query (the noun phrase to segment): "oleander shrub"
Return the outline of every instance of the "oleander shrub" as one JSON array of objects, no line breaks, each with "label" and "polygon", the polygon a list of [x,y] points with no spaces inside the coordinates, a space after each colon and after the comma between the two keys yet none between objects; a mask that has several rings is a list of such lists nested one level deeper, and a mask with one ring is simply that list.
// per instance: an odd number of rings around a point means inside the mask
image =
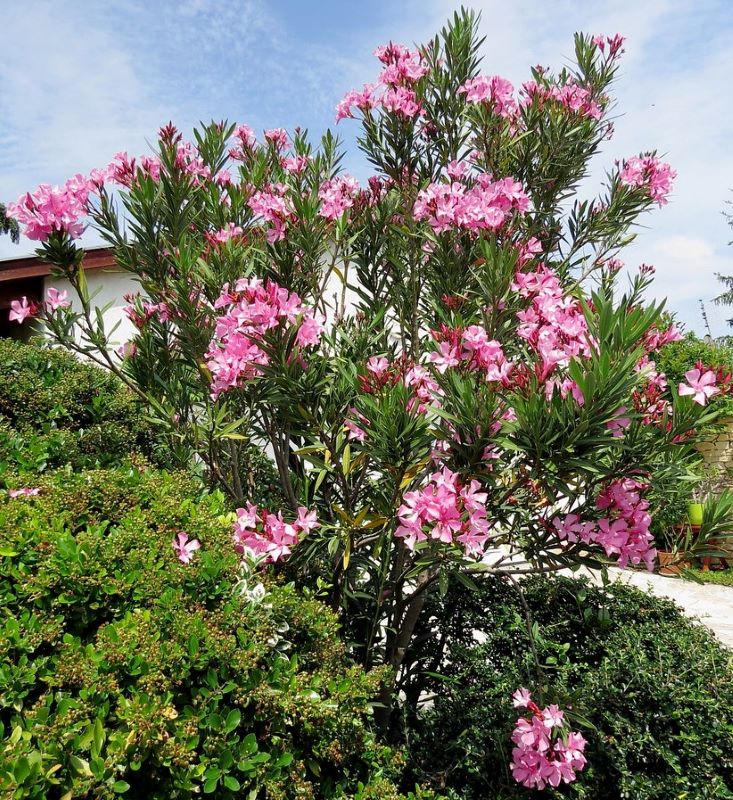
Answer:
[{"label": "oleander shrub", "polygon": [[[599,194],[588,194],[585,179],[613,131],[613,85],[624,49],[624,37],[577,33],[572,55],[559,70],[535,66],[519,89],[480,65],[482,41],[477,14],[462,8],[433,38],[413,49],[393,42],[376,48],[376,84],[348,92],[337,106],[337,119],[358,118],[357,146],[374,171],[364,186],[341,170],[347,155],[330,130],[314,140],[302,128],[256,132],[245,124],[212,121],[195,129],[189,142],[171,122],[160,129],[152,152],[137,157],[120,151],[113,160],[52,190],[45,183],[8,208],[56,274],[67,279],[76,299],[50,289],[42,300],[12,299],[9,317],[19,323],[32,317],[51,340],[106,365],[144,401],[159,428],[201,467],[201,474],[239,507],[233,531],[241,545],[278,562],[286,558],[304,586],[320,591],[339,612],[352,655],[363,667],[388,666],[375,714],[384,738],[394,735],[404,668],[411,661],[427,595],[478,570],[500,575],[609,564],[655,566],[656,551],[649,524],[667,488],[688,480],[699,459],[694,445],[719,415],[706,401],[731,392],[730,377],[703,366],[673,386],[651,365],[660,347],[681,337],[658,302],[647,303],[652,269],[643,265],[624,288],[619,259],[652,208],[668,202],[676,172],[653,151],[613,154]],[[136,330],[118,359],[87,287],[81,232],[88,225],[110,245],[116,267],[138,285],[125,312]],[[515,778],[529,788],[574,779],[585,764],[582,736],[555,716],[515,760]],[[262,514],[241,455],[254,443],[274,457],[283,501]],[[505,703],[518,687],[501,680]],[[505,743],[493,756],[505,771]],[[515,658],[522,659],[529,643],[519,639]]]},{"label": "oleander shrub", "polygon": [[[171,474],[129,463],[114,470],[50,473],[39,479],[37,497],[0,497],[0,792],[6,798],[190,798],[203,794],[216,798],[399,798],[392,780],[401,765],[402,754],[376,742],[370,727],[370,700],[382,675],[348,664],[334,614],[319,602],[271,580],[263,599],[240,591],[240,557],[234,552],[227,510],[221,493],[201,493],[188,474]],[[202,544],[189,564],[179,562],[171,543],[181,530]]]},{"label": "oleander shrub", "polygon": [[587,767],[580,781],[564,786],[556,794],[586,800],[668,800],[672,798],[721,800],[733,797],[733,672],[731,655],[708,630],[682,616],[674,604],[628,586],[614,584],[603,590],[581,580],[532,578],[522,583],[534,627],[540,674],[531,654],[524,611],[514,586],[499,579],[480,580],[477,593],[455,584],[444,597],[429,599],[429,620],[420,628],[421,647],[402,689],[433,700],[405,722],[411,747],[407,778],[429,782],[461,800],[525,797],[527,790],[517,785],[510,775],[511,747],[508,739],[518,714],[509,697],[516,686],[531,686],[539,704],[558,702],[586,738]]}]

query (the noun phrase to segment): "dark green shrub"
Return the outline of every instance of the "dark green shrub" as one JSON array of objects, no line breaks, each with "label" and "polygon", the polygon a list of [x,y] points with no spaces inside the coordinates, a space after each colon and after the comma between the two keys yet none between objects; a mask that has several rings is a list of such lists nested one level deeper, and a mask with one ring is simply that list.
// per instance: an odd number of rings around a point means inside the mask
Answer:
[{"label": "dark green shrub", "polygon": [[537,627],[537,653],[543,670],[539,676],[531,653],[523,611],[514,587],[499,580],[481,580],[478,593],[453,585],[445,597],[429,599],[431,622],[422,627],[421,653],[403,687],[409,693],[425,692],[435,695],[433,705],[406,722],[410,745],[407,778],[425,781],[467,799],[528,797],[529,792],[513,782],[508,767],[511,756],[510,734],[518,714],[511,704],[511,692],[525,685],[544,702],[557,702],[576,716],[572,724],[588,739],[586,768],[575,783],[556,791],[559,795],[590,800],[668,800],[672,798],[720,800],[733,797],[733,675],[730,655],[705,628],[686,620],[672,603],[619,584],[606,591],[571,579],[534,579],[523,582],[526,599]]},{"label": "dark green shrub", "polygon": [[0,338],[0,419],[6,420],[0,427],[0,461],[9,461],[11,466],[32,471],[69,464],[76,468],[114,465],[123,457],[135,451],[164,464],[171,456],[156,435],[133,394],[112,375],[90,363],[84,363],[66,351]]},{"label": "dark green shrub", "polygon": [[[371,731],[369,701],[381,676],[348,665],[332,612],[288,586],[271,584],[263,602],[253,603],[238,590],[239,565],[222,496],[215,493],[196,496],[195,484],[186,476],[128,466],[114,470],[48,474],[37,481],[42,493],[29,499],[0,496],[0,795],[10,798],[190,798],[204,793],[217,798],[399,798],[392,779],[401,765],[400,753],[377,743]],[[203,544],[189,565],[180,564],[171,545],[180,530]]]}]

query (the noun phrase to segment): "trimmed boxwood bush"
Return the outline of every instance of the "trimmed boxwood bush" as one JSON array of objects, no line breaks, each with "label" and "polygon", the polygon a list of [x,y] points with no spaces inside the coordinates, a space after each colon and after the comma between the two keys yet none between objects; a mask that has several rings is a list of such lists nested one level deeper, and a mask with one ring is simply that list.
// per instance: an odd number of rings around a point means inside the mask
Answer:
[{"label": "trimmed boxwood bush", "polygon": [[514,782],[507,767],[511,758],[510,737],[518,712],[511,706],[511,692],[525,685],[544,703],[554,702],[571,709],[570,719],[587,739],[588,766],[575,783],[553,792],[560,796],[598,800],[720,800],[733,797],[733,673],[730,654],[708,630],[682,616],[675,604],[618,583],[604,590],[573,579],[531,579],[522,583],[536,629],[540,674],[531,655],[524,612],[515,589],[499,579],[480,580],[478,593],[459,585],[452,586],[445,597],[429,599],[432,622],[422,628],[421,652],[403,689],[434,696],[418,717],[406,720],[409,749],[408,779],[430,782],[453,797],[474,800],[527,797],[530,793]]},{"label": "trimmed boxwood bush", "polygon": [[39,470],[64,464],[80,468],[112,465],[131,453],[140,453],[163,464],[170,455],[146,419],[137,399],[115,376],[92,364],[83,362],[64,350],[0,338],[0,460],[7,460],[24,470]]},{"label": "trimmed boxwood bush", "polygon": [[[231,542],[230,523],[220,494],[200,495],[188,476],[143,469],[132,463],[114,470],[49,474],[39,480],[40,495],[29,498],[0,498],[0,795],[10,798],[189,798],[203,794],[218,798],[400,798],[392,781],[401,763],[400,753],[377,743],[370,729],[370,705],[380,677],[348,664],[334,615],[322,604],[283,585],[272,585],[261,603],[250,602],[238,589],[239,563]],[[180,530],[203,545],[189,565],[179,563],[171,542]]]}]

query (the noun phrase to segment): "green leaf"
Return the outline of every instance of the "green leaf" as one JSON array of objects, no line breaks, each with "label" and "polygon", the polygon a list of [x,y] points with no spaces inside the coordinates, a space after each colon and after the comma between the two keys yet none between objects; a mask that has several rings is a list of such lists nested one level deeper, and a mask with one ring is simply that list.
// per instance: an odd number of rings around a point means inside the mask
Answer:
[{"label": "green leaf", "polygon": [[224,726],[224,733],[230,733],[240,724],[241,718],[241,711],[238,709],[234,709],[228,713]]}]

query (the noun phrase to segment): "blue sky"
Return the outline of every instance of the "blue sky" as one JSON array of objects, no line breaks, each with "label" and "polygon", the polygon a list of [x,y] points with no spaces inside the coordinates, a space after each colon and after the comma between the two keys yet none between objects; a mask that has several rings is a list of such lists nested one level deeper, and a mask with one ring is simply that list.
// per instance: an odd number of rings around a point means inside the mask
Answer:
[{"label": "blue sky", "polygon": [[[74,173],[107,163],[117,150],[145,153],[160,124],[171,119],[186,131],[199,120],[224,119],[249,122],[254,128],[303,126],[316,135],[333,123],[333,108],[345,91],[373,78],[378,68],[371,54],[375,46],[390,39],[407,43],[425,41],[460,4],[447,0],[403,0],[399,2],[297,2],[293,0],[96,0],[0,0],[0,70],[4,80],[0,101],[0,198],[8,200],[44,181],[57,183]],[[657,147],[679,172],[671,204],[649,215],[636,243],[623,254],[628,266],[650,263],[657,267],[656,296],[665,296],[685,325],[703,333],[698,300],[705,300],[714,336],[728,332],[725,320],[733,311],[715,308],[708,301],[718,292],[714,272],[733,274],[733,232],[720,214],[733,195],[733,94],[729,82],[733,73],[733,6],[730,0],[515,0],[511,2],[472,2],[482,13],[485,73],[504,75],[517,84],[526,79],[531,63],[560,67],[572,53],[572,33],[578,31],[627,35],[626,52],[617,86],[617,133],[595,164],[588,194],[614,159]],[[28,241],[14,248],[4,236],[0,241],[0,258],[32,251]],[[346,166],[363,180],[369,172],[352,147]],[[344,121],[336,129],[350,147],[357,125]]]}]

